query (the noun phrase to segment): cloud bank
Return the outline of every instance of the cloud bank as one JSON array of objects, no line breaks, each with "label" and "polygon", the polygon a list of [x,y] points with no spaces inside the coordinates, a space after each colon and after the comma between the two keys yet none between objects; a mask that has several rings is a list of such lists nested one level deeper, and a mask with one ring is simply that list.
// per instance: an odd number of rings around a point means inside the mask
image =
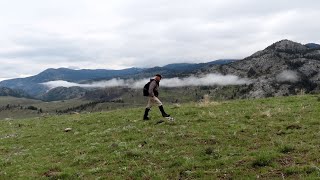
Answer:
[{"label": "cloud bank", "polygon": [[[236,85],[249,84],[252,82],[248,79],[244,79],[233,75],[209,74],[208,74],[203,76],[199,77],[192,76],[184,78],[170,78],[161,80],[160,85],[162,87],[174,87],[195,86],[208,86],[219,85],[217,86]],[[58,87],[71,87],[76,86],[86,88],[97,88],[120,87],[126,87],[138,89],[143,87],[150,79],[131,80],[133,79],[126,80],[122,79],[110,79],[112,80],[95,82],[88,84],[81,84],[64,81],[53,81],[47,82],[42,84],[46,86],[50,89]]]}]

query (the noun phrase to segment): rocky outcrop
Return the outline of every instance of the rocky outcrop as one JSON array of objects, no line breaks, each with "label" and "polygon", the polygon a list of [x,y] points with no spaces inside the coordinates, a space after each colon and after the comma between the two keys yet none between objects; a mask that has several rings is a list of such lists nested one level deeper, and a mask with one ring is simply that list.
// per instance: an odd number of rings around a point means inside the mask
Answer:
[{"label": "rocky outcrop", "polygon": [[239,76],[243,78],[247,78],[251,79],[253,83],[249,86],[246,94],[242,94],[242,97],[251,97],[255,98],[275,96],[291,95],[303,92],[308,93],[320,91],[320,46],[308,46],[288,40],[283,40],[273,44],[265,49],[257,52],[250,56],[242,60],[230,64],[218,66],[213,66],[202,71],[201,73],[212,73],[231,74]]}]

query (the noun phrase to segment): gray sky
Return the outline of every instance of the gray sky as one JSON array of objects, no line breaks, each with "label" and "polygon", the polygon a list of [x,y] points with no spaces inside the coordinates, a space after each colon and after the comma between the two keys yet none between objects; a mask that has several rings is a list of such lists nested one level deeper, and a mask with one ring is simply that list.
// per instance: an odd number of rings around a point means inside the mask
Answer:
[{"label": "gray sky", "polygon": [[320,1],[314,0],[232,0],[111,0],[30,0],[26,1],[18,0],[0,0],[0,80],[10,78],[23,77],[36,74],[48,68],[66,67],[70,68],[107,69],[119,69],[129,67],[143,67],[160,66],[170,63],[190,62],[199,63],[225,58],[243,58],[252,54],[281,39],[288,39],[305,44],[309,42],[320,43],[320,25],[317,20],[320,15]]}]

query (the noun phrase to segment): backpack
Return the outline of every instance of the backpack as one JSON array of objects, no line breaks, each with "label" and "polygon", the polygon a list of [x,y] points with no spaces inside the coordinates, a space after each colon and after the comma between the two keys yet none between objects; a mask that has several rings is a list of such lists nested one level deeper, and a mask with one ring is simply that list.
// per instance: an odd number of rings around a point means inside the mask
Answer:
[{"label": "backpack", "polygon": [[149,96],[149,88],[151,81],[148,82],[148,83],[144,85],[143,90],[143,96]]}]

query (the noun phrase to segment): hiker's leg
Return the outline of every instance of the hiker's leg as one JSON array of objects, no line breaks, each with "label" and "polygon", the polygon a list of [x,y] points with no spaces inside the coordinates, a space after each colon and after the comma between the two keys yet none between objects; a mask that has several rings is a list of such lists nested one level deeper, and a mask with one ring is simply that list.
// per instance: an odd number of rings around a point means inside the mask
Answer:
[{"label": "hiker's leg", "polygon": [[159,108],[163,117],[170,117],[170,115],[165,112],[163,106],[161,106],[163,105],[159,106]]},{"label": "hiker's leg", "polygon": [[146,106],[143,118],[143,120],[149,120],[148,113],[150,110],[152,106],[153,102],[152,103],[152,99],[153,98],[149,97],[148,98],[147,106]]},{"label": "hiker's leg", "polygon": [[161,101],[156,97],[153,97],[152,100],[153,104],[156,104],[158,106],[162,106],[163,105]]},{"label": "hiker's leg", "polygon": [[153,104],[152,97],[148,97],[148,100],[146,108],[151,109],[151,108]]},{"label": "hiker's leg", "polygon": [[149,120],[148,113],[150,110],[149,108],[146,108],[145,111],[143,118],[143,120]]},{"label": "hiker's leg", "polygon": [[170,115],[165,112],[163,106],[162,102],[156,97],[154,97],[153,101],[154,99],[154,101],[158,106],[161,113],[163,117],[170,117]]}]

